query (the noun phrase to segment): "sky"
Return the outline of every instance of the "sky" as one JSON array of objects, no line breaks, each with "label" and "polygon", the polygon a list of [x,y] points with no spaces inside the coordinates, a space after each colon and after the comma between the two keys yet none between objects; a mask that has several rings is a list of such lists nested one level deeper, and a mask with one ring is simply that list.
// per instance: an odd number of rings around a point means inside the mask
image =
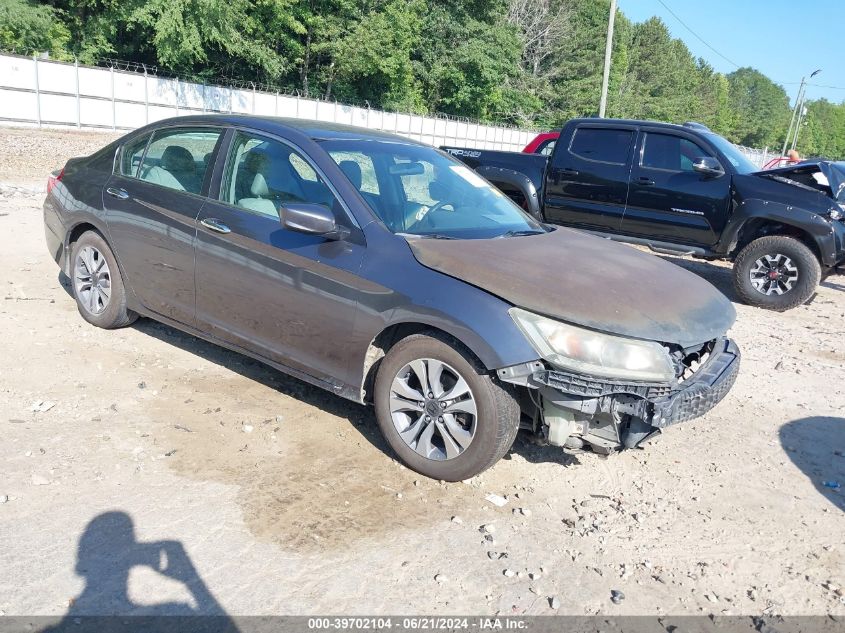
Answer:
[{"label": "sky", "polygon": [[[740,67],[750,66],[762,72],[786,89],[792,100],[796,96],[802,77],[821,67],[822,72],[815,76],[807,90],[807,99],[825,98],[836,103],[845,102],[845,65],[841,61],[844,53],[842,36],[845,0],[707,0],[703,2],[686,0],[653,0],[618,0],[619,9],[633,22],[642,22],[653,16],[659,16],[669,28],[673,36],[682,39],[695,57],[702,57],[717,70],[726,74]],[[706,45],[679,22],[670,12],[675,14],[713,49]]]}]

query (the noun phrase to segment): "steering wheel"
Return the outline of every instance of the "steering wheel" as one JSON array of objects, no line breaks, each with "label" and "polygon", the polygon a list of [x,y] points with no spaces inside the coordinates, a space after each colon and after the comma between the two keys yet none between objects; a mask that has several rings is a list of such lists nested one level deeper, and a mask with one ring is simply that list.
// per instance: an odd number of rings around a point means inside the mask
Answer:
[{"label": "steering wheel", "polygon": [[431,229],[435,228],[432,223],[430,218],[431,214],[436,212],[447,206],[452,205],[452,203],[446,200],[441,200],[428,208],[422,218],[414,223],[409,229],[416,229],[418,228]]}]

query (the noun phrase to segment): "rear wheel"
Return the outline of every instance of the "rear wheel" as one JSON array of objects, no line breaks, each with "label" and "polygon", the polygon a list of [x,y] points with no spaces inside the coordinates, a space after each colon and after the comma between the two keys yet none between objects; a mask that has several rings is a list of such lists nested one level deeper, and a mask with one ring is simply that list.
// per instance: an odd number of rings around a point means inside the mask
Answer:
[{"label": "rear wheel", "polygon": [[734,283],[738,294],[748,304],[773,310],[784,311],[805,303],[815,292],[821,277],[821,266],[816,256],[805,244],[794,238],[786,236],[766,236],[753,241],[741,250],[734,264]]},{"label": "rear wheel", "polygon": [[92,231],[88,231],[80,236],[73,246],[71,256],[71,279],[73,294],[80,313],[85,320],[99,327],[109,329],[127,326],[137,319],[137,315],[126,307],[126,293],[115,257],[101,235]]},{"label": "rear wheel", "polygon": [[487,469],[507,453],[514,441],[519,427],[520,408],[513,392],[485,372],[465,350],[438,337],[426,335],[413,335],[397,343],[381,362],[375,382],[374,397],[377,420],[383,435],[402,462],[419,473],[437,479],[456,481],[469,478]]}]

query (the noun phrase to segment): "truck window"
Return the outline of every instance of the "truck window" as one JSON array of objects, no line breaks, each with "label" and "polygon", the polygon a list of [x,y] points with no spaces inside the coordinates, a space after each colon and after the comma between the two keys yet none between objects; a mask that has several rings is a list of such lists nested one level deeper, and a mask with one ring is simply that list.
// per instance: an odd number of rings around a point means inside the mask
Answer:
[{"label": "truck window", "polygon": [[624,165],[627,161],[633,138],[633,130],[603,128],[581,127],[576,130],[569,147],[570,153],[587,160],[613,164]]},{"label": "truck window", "polygon": [[712,152],[705,150],[692,141],[672,134],[654,133],[649,132],[645,136],[641,162],[641,167],[664,170],[692,172],[694,160],[706,156],[713,157]]}]

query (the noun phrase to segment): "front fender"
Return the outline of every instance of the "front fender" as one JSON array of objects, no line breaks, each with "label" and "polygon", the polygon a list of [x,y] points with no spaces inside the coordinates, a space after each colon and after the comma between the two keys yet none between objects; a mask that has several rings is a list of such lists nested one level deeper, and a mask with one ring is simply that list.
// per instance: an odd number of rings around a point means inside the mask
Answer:
[{"label": "front fender", "polygon": [[790,204],[760,199],[747,199],[738,204],[726,226],[715,251],[728,255],[733,255],[739,246],[749,241],[756,232],[765,229],[761,234],[770,234],[777,233],[777,226],[783,227],[785,233],[805,235],[815,244],[825,266],[833,266],[837,260],[837,253],[841,248],[841,238],[838,238],[834,222],[814,212]]},{"label": "front fender", "polygon": [[500,183],[517,188],[526,200],[527,210],[532,216],[541,221],[543,220],[542,212],[540,206],[540,198],[537,187],[533,181],[525,174],[517,171],[504,168],[489,166],[481,166],[476,169],[477,173],[495,185]]}]

